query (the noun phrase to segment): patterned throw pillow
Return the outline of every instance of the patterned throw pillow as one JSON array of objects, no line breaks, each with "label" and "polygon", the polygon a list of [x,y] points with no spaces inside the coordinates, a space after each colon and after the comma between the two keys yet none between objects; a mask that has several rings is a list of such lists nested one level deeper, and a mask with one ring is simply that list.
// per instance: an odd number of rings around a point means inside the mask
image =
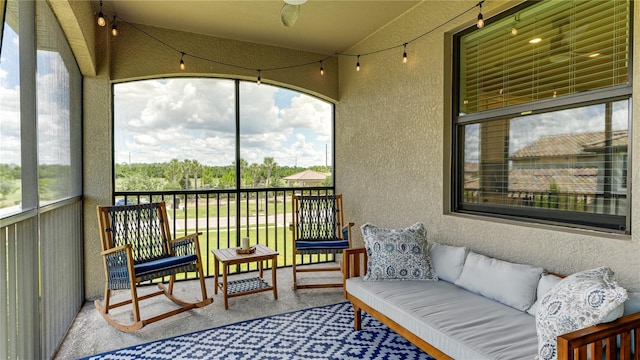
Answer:
[{"label": "patterned throw pillow", "polygon": [[540,360],[557,359],[557,336],[604,322],[609,313],[613,311],[627,299],[627,293],[625,289],[619,286],[615,280],[613,271],[608,266],[584,271],[569,276],[563,279],[544,295],[538,307],[536,314],[536,322],[538,338],[538,352]]},{"label": "patterned throw pillow", "polygon": [[395,280],[438,280],[437,275],[433,269],[427,245],[426,230],[422,223],[417,223],[407,228],[397,229],[388,229],[380,228],[370,224],[365,224],[361,228],[368,257],[368,270],[364,278],[365,281]]}]

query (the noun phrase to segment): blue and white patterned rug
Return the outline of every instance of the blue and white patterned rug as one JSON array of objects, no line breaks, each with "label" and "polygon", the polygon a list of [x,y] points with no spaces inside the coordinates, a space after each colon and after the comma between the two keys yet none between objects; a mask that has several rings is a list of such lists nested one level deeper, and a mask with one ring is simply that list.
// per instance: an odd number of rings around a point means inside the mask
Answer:
[{"label": "blue and white patterned rug", "polygon": [[84,358],[93,360],[164,359],[176,360],[180,359],[289,360],[384,359],[413,360],[434,360],[430,356],[364,312],[362,317],[363,331],[353,330],[353,308],[349,302],[337,304],[319,307],[250,320],[130,347]]}]

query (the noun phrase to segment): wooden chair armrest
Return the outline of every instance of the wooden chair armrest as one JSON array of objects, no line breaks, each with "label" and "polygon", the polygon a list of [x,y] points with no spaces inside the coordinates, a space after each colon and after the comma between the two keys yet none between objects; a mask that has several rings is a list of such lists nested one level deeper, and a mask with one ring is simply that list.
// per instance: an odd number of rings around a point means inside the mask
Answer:
[{"label": "wooden chair armrest", "polygon": [[169,241],[170,253],[173,256],[193,255],[197,255],[199,249],[199,245],[198,236],[202,233],[194,233],[188,235],[177,238]]},{"label": "wooden chair armrest", "polygon": [[133,274],[133,268],[134,264],[131,246],[130,244],[126,244],[120,246],[102,251],[101,254],[104,260],[104,265],[106,278],[109,284],[109,289],[120,289],[127,288],[130,282],[130,274]]},{"label": "wooden chair armrest", "polygon": [[127,248],[131,248],[131,246],[130,244],[126,244],[117,247],[108,249],[103,251],[100,253],[103,257],[110,254],[119,252],[126,251]]},{"label": "wooden chair armrest", "polygon": [[[566,334],[557,337],[558,360],[577,359],[586,359],[587,349],[589,346],[596,358],[599,359],[605,358],[611,360],[618,358],[623,359],[631,359],[631,342],[635,341],[636,359],[638,358],[638,352],[640,348],[640,312],[621,317],[613,322],[595,325]],[[599,356],[603,350],[603,340],[605,344],[605,357]],[[617,339],[620,335],[620,348],[617,350]],[[631,336],[631,330],[635,330],[635,336]],[[616,354],[619,349],[620,355]],[[590,358],[594,358],[593,354]]]},{"label": "wooden chair armrest", "polygon": [[351,229],[354,225],[354,223],[353,222],[349,222],[347,225],[343,226],[341,230],[340,229],[340,234],[342,234],[342,238],[345,239],[345,238],[348,239],[349,243],[349,247],[351,248],[352,244],[352,238]]},{"label": "wooden chair armrest", "polygon": [[342,230],[350,228],[354,226],[356,224],[353,222],[349,222],[348,224],[342,227]]}]

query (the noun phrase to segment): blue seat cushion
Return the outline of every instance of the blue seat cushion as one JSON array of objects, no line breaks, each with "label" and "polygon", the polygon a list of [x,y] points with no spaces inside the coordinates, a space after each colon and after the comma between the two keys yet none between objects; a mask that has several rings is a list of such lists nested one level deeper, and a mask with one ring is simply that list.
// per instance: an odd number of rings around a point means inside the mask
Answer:
[{"label": "blue seat cushion", "polygon": [[136,276],[140,276],[145,274],[157,272],[189,264],[197,261],[197,255],[185,255],[183,256],[172,256],[134,265],[134,269]]},{"label": "blue seat cushion", "polygon": [[301,250],[339,249],[344,249],[349,248],[349,240],[297,240],[296,243],[296,249]]}]

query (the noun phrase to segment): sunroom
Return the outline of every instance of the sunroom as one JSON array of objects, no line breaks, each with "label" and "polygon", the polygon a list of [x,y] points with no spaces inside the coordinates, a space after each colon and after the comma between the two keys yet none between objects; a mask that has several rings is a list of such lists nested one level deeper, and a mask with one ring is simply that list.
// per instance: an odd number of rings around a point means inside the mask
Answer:
[{"label": "sunroom", "polygon": [[[640,238],[634,233],[638,213],[634,201],[636,159],[633,129],[640,125],[634,79],[637,7],[632,1],[337,1],[309,0],[298,6],[295,24],[281,22],[282,1],[34,1],[0,0],[3,23],[0,53],[0,262],[3,273],[0,292],[0,358],[52,358],[83,304],[102,297],[105,284],[95,207],[118,202],[167,201],[178,220],[194,220],[198,231],[230,234],[224,241],[212,236],[211,247],[239,246],[242,230],[290,209],[291,195],[300,184],[302,191],[343,194],[346,218],[356,224],[352,237],[356,247],[365,245],[359,226],[368,223],[394,229],[420,222],[426,225],[429,241],[466,247],[483,254],[513,262],[534,264],[554,273],[567,274],[608,265],[628,292],[640,292]],[[227,144],[225,161],[203,165],[228,167],[231,178],[209,174],[211,181],[200,182],[197,175],[177,189],[122,188],[121,165],[137,162],[121,156],[140,150],[125,141],[131,95],[175,105],[174,99],[162,100],[165,93],[139,90],[193,80],[203,83],[198,90],[227,88],[222,96],[231,110],[229,138],[209,147]],[[280,113],[254,130],[242,125],[247,111],[270,113],[270,104],[243,103],[250,91],[264,91],[307,99],[328,133],[315,163],[287,163],[277,148],[249,158],[249,134],[278,137]],[[276,225],[275,234],[250,233],[257,241],[272,246],[287,239],[288,224]],[[271,160],[292,170],[252,176],[250,166],[240,169],[246,159],[267,169]],[[305,170],[315,170],[314,185],[281,180]],[[230,223],[198,223],[198,210],[223,215]],[[165,153],[158,162],[192,158],[158,146]],[[282,267],[290,267],[290,255],[283,255]],[[176,135],[163,140],[189,141]],[[102,13],[106,26],[96,23]]]}]

